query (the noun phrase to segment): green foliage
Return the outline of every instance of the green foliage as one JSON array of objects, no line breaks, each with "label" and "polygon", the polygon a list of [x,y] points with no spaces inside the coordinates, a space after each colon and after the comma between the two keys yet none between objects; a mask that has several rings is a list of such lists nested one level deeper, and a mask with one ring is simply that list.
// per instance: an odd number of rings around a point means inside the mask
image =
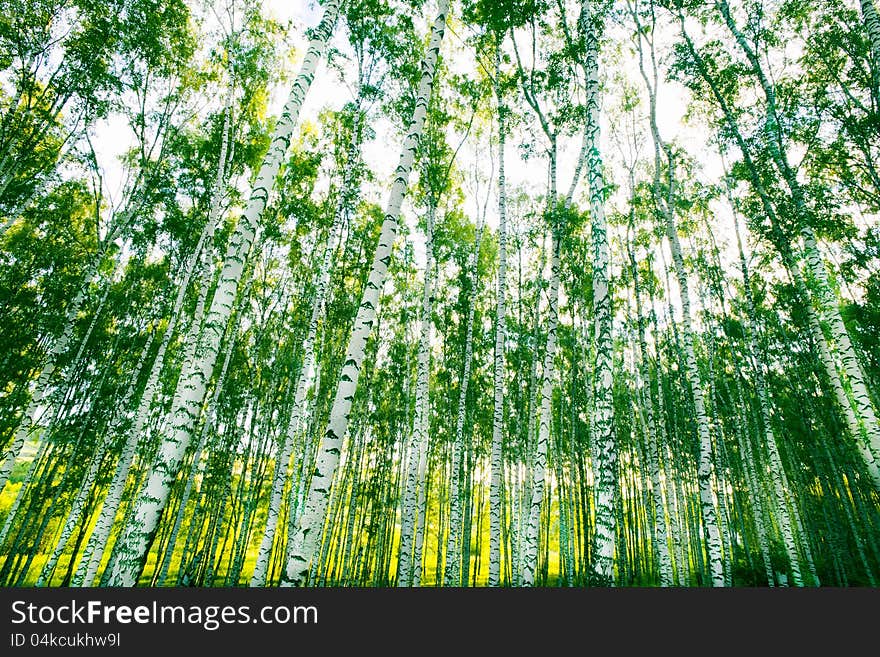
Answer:
[{"label": "green foliage", "polygon": [[[848,426],[848,415],[868,416],[855,398],[859,371],[872,409],[880,411],[880,264],[877,65],[860,8],[836,0],[729,3],[735,34],[717,2],[644,0],[631,4],[469,0],[452,7],[391,257],[368,339],[310,584],[388,586],[396,583],[406,465],[413,446],[426,221],[432,215],[434,260],[423,512],[422,585],[442,585],[448,538],[460,537],[466,584],[488,583],[494,389],[502,387],[502,583],[517,586],[530,509],[548,333],[551,236],[560,241],[560,303],[551,391],[545,495],[538,508],[537,583],[544,586],[658,586],[664,554],[679,587],[710,584],[707,520],[701,501],[699,426],[709,427],[712,467],[708,485],[716,507],[726,585],[749,587],[793,582],[798,568],[804,584],[873,585],[880,572],[876,542],[879,498],[863,455],[868,431]],[[32,1],[0,0],[0,446],[8,451],[33,402],[41,371],[49,372],[33,429],[0,495],[2,585],[36,584],[79,491],[89,495],[48,584],[70,585],[140,409],[142,428],[109,541],[98,556],[104,584],[135,497],[175,421],[169,415],[190,366],[206,349],[196,302],[212,308],[223,265],[243,269],[220,339],[221,360],[205,372],[206,401],[196,406],[193,433],[139,581],[151,586],[167,561],[166,584],[241,585],[251,574],[268,517],[274,470],[285,475],[268,583],[278,583],[292,515],[301,514],[380,235],[399,145],[412,117],[434,4],[393,0],[347,1],[271,189],[251,189],[310,34],[280,23],[256,0],[207,6],[182,0]],[[594,551],[600,459],[596,435],[593,217],[583,201],[602,177],[611,273],[616,545],[612,578],[598,575]],[[571,203],[565,201],[587,121],[588,45],[598,45],[602,172],[585,160]],[[506,258],[504,367],[495,381],[495,338],[499,264],[499,132],[506,143]],[[312,316],[317,316],[316,360],[288,464],[279,463],[306,358],[304,342]],[[236,228],[251,194],[268,196],[250,256],[235,255]],[[803,254],[808,228],[813,231],[831,285],[825,297]],[[652,133],[635,47],[640,46],[660,121]],[[202,268],[194,251],[210,217],[220,218]],[[670,236],[681,242],[683,276],[672,267]],[[451,517],[454,476],[464,513],[459,527]],[[832,332],[838,311],[854,347]],[[697,419],[694,382],[701,389],[706,420]],[[451,472],[459,422],[464,445]],[[316,290],[325,273],[330,282],[321,305]],[[159,391],[143,400],[151,375]]]}]

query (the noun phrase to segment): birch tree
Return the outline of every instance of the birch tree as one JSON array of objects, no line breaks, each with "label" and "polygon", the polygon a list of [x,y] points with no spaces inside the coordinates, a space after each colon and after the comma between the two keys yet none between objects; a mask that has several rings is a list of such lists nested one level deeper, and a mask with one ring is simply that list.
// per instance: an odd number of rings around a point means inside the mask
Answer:
[{"label": "birch tree", "polygon": [[370,273],[354,324],[330,414],[330,418],[322,440],[300,523],[290,541],[291,547],[282,582],[283,587],[303,585],[314,555],[319,533],[325,517],[330,489],[339,458],[341,445],[347,430],[352,401],[364,355],[364,346],[372,329],[379,303],[379,295],[386,279],[388,264],[397,230],[397,224],[415,153],[423,129],[449,6],[445,0],[440,0],[437,16],[432,25],[430,38],[422,65],[422,73],[417,93],[415,107],[397,167]]},{"label": "birch tree", "polygon": [[338,15],[339,2],[330,0],[309,44],[305,59],[275,128],[269,150],[262,163],[245,210],[230,240],[219,279],[202,332],[196,331],[187,336],[190,343],[203,340],[193,362],[184,365],[186,376],[181,376],[172,413],[173,433],[164,440],[149,477],[138,499],[136,515],[127,526],[121,541],[122,556],[117,560],[112,581],[114,585],[131,586],[135,584],[156,529],[159,516],[167,501],[170,485],[192,436],[192,429],[198,415],[217,356],[223,331],[230,315],[239,281],[255,237],[260,216],[266,206],[278,169],[285,154],[303,101],[314,77],[317,65],[327,45]]}]

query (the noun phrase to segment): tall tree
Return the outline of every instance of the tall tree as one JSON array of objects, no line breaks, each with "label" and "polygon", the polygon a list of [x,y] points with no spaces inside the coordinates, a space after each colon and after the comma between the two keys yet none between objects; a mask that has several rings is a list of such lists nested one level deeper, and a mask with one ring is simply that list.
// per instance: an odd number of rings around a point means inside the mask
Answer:
[{"label": "tall tree", "polygon": [[284,586],[304,585],[325,518],[329,494],[340,453],[340,449],[348,428],[349,416],[363,358],[365,344],[371,332],[379,304],[379,295],[385,282],[392,246],[396,236],[399,215],[417,147],[423,130],[442,38],[444,33],[449,6],[447,0],[440,0],[437,16],[432,25],[430,39],[422,64],[422,72],[413,113],[397,167],[370,273],[354,324],[326,430],[323,436],[300,524],[291,538],[291,547],[282,582]]}]

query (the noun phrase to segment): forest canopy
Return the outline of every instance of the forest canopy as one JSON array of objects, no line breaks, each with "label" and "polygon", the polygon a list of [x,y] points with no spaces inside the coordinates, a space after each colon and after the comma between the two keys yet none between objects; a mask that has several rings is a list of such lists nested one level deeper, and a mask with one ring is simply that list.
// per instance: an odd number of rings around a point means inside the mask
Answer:
[{"label": "forest canopy", "polygon": [[874,0],[138,0],[0,0],[0,586],[644,586],[677,587],[877,586],[880,569],[880,17]]}]

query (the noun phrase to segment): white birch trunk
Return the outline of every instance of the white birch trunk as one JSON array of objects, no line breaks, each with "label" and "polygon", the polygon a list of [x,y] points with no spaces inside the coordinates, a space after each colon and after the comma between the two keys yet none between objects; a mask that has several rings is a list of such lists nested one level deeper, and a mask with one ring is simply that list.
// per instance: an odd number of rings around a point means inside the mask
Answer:
[{"label": "white birch trunk", "polygon": [[[427,510],[426,505],[428,488],[426,476],[427,462],[430,456],[426,448],[420,456],[419,485],[416,515],[417,513],[412,564],[412,586],[416,587],[420,586],[422,570],[423,552]],[[428,430],[426,417],[425,434]]]},{"label": "white birch trunk", "polygon": [[[651,132],[654,145],[654,194],[655,200],[664,217],[666,233],[672,254],[675,271],[679,286],[682,308],[682,329],[681,334],[684,351],[684,368],[692,395],[699,440],[699,457],[698,474],[701,514],[705,533],[709,570],[713,586],[724,586],[724,574],[721,553],[721,539],[711,485],[712,465],[712,444],[702,382],[694,350],[689,285],[675,223],[673,202],[674,162],[671,152],[660,136],[656,118],[657,67],[652,44],[651,55],[653,82],[649,79],[644,63],[641,31],[637,37],[640,70],[649,95],[649,115]],[[660,149],[666,154],[669,167],[667,198],[663,199],[660,194]]]},{"label": "white birch trunk", "polygon": [[[743,459],[750,494],[754,497],[753,513],[758,537],[759,548],[768,584],[771,587],[775,586],[775,579],[773,571],[767,530],[765,522],[765,511],[761,496],[762,489],[759,485],[748,439],[744,436],[742,427],[738,425],[737,430],[738,447]],[[740,404],[744,405],[740,394]],[[745,418],[742,418],[744,424]]]},{"label": "white birch trunk", "polygon": [[338,15],[340,0],[329,0],[324,9],[324,14],[311,39],[304,61],[276,125],[268,151],[263,160],[244,213],[230,239],[224,263],[202,334],[188,336],[188,341],[200,341],[199,348],[188,375],[179,380],[172,411],[171,432],[162,442],[151,473],[137,501],[136,512],[125,530],[111,581],[114,586],[134,586],[168,498],[171,486],[192,436],[192,432],[203,405],[207,386],[216,362],[222,337],[231,314],[242,273],[254,242],[259,220],[266,206],[280,166],[287,152],[302,104],[327,45]]},{"label": "white birch trunk", "polygon": [[756,319],[754,300],[751,290],[751,280],[738,225],[738,218],[734,216],[735,229],[748,313],[748,327],[747,336],[758,398],[766,446],[768,451],[775,503],[784,545],[792,570],[792,578],[795,586],[803,586],[798,559],[798,552],[795,544],[788,504],[784,484],[784,472],[775,437],[771,407],[765,379],[764,368],[765,360],[762,356],[758,342],[758,327]]},{"label": "white birch trunk", "polygon": [[139,374],[154,339],[156,333],[151,333],[141,351],[138,361],[133,370],[134,375],[130,379],[120,404],[118,416],[113,424],[99,441],[90,462],[89,467],[76,495],[67,516],[54,550],[46,562],[36,583],[37,587],[44,586],[51,577],[64,550],[76,526],[96,479],[107,448],[115,435],[119,425],[123,423],[125,413],[128,408],[134,393]]},{"label": "white birch trunk", "polygon": [[828,325],[832,341],[836,347],[851,388],[851,403],[858,416],[860,428],[855,440],[864,444],[861,450],[873,477],[880,480],[880,461],[880,423],[872,403],[865,377],[840,312],[838,302],[832,290],[810,221],[811,211],[807,206],[802,187],[789,163],[784,149],[782,132],[778,121],[775,89],[764,73],[757,55],[735,23],[727,0],[716,0],[715,4],[738,44],[748,59],[764,93],[767,105],[766,124],[768,135],[767,143],[771,156],[787,184],[798,215],[798,230],[804,245],[804,256],[815,283],[817,304],[822,318]]},{"label": "white birch trunk", "polygon": [[[458,586],[462,584],[461,560],[462,556],[462,543],[468,537],[457,535],[463,524],[463,506],[461,496],[462,476],[462,456],[464,448],[464,427],[466,416],[466,405],[472,362],[473,348],[473,327],[476,301],[472,299],[468,312],[466,330],[464,359],[456,417],[455,438],[452,450],[451,468],[449,532],[447,536],[446,553],[446,561],[444,571],[444,587]],[[476,290],[477,280],[477,270],[483,226],[482,222],[477,230],[474,248],[470,263],[472,288]]]},{"label": "white birch trunk", "polygon": [[433,238],[435,206],[433,202],[428,207],[426,223],[426,261],[420,318],[419,343],[417,359],[414,419],[412,437],[408,455],[401,521],[401,529],[397,576],[397,585],[403,587],[411,586],[413,575],[413,560],[419,558],[418,552],[413,553],[414,530],[417,520],[416,516],[421,513],[419,502],[423,496],[425,469],[426,464],[429,399],[430,339],[432,320],[433,294]]},{"label": "white birch trunk", "polygon": [[[325,306],[327,290],[332,270],[332,258],[334,251],[334,241],[341,238],[340,232],[349,212],[355,189],[355,172],[361,144],[360,107],[361,96],[359,90],[357,98],[355,133],[348,147],[346,166],[334,216],[334,222],[328,238],[316,284],[312,310],[306,336],[303,342],[303,363],[294,394],[294,400],[284,440],[278,454],[267,514],[267,520],[257,557],[255,568],[249,586],[258,587],[266,584],[270,556],[275,539],[285,485],[290,475],[290,462],[306,412],[306,395],[315,384],[315,343],[319,322]],[[289,511],[292,515],[296,484],[291,483]]]},{"label": "white birch trunk", "polygon": [[525,467],[525,478],[522,502],[519,534],[520,538],[520,558],[518,580],[520,585],[524,585],[524,575],[526,566],[527,550],[526,546],[529,520],[531,516],[531,506],[534,487],[534,463],[537,446],[535,441],[537,417],[537,398],[538,386],[537,371],[538,353],[536,344],[538,331],[540,296],[540,280],[545,264],[545,237],[542,242],[537,272],[539,272],[536,282],[537,291],[532,309],[532,333],[530,338],[533,355],[530,368],[529,384],[530,396],[529,400],[526,447],[527,451]]},{"label": "white birch trunk", "polygon": [[614,500],[617,483],[617,457],[613,431],[613,347],[610,278],[610,256],[604,207],[605,186],[600,148],[600,100],[598,59],[599,53],[599,31],[596,24],[600,19],[591,13],[590,3],[585,2],[582,6],[581,20],[586,49],[585,71],[587,116],[586,125],[588,174],[590,198],[592,269],[595,355],[592,384],[591,435],[598,462],[598,479],[596,487],[596,527],[593,552],[593,570],[601,581],[609,585],[614,581],[615,526]]},{"label": "white birch trunk", "polygon": [[698,476],[701,510],[706,539],[710,570],[713,586],[724,586],[724,579],[721,555],[721,539],[711,485],[712,463],[712,446],[704,394],[694,348],[689,287],[680,244],[671,212],[666,211],[666,229],[679,286],[682,308],[682,327],[681,336],[684,350],[685,364],[685,371],[692,394],[699,439],[699,457]]},{"label": "white birch trunk", "polygon": [[250,587],[265,586],[271,548],[274,542],[285,484],[289,477],[289,463],[305,411],[306,395],[314,379],[315,353],[315,344],[319,320],[322,314],[331,270],[333,249],[328,239],[315,292],[315,296],[306,336],[303,343],[303,363],[296,385],[293,403],[284,440],[278,455],[267,514],[267,521],[259,549],[254,572],[250,581]]},{"label": "white birch trunk", "polygon": [[[230,336],[226,343],[224,360],[213,391],[209,412],[200,432],[200,437],[193,456],[190,474],[187,479],[166,549],[166,556],[163,560],[162,566],[156,582],[156,586],[163,586],[168,572],[175,547],[178,534],[184,515],[196,478],[200,479],[203,474],[202,456],[209,434],[214,428],[217,406],[222,393],[235,341],[234,336]],[[240,302],[250,296],[247,292],[240,297]],[[203,281],[204,290],[208,288],[209,280]]]},{"label": "white birch trunk", "polygon": [[555,359],[558,319],[560,254],[559,236],[554,226],[552,240],[551,271],[547,325],[547,338],[542,370],[541,407],[537,441],[532,468],[532,485],[524,547],[522,580],[523,586],[534,586],[535,582],[540,524],[540,512],[543,501],[551,418],[550,416],[553,386],[555,378]]},{"label": "white birch trunk", "polygon": [[858,416],[861,427],[859,437],[867,449],[861,449],[871,473],[878,473],[875,477],[880,478],[880,427],[870,395],[866,380],[850,337],[839,310],[839,306],[830,285],[826,268],[821,256],[812,228],[805,224],[801,229],[804,245],[805,258],[816,284],[818,300],[821,314],[829,325],[831,337],[838,351],[844,371],[850,383],[852,405]]},{"label": "white birch trunk", "polygon": [[[490,521],[489,586],[500,586],[501,544],[501,517],[503,461],[502,446],[503,442],[504,418],[506,317],[506,195],[504,156],[506,129],[504,118],[506,110],[504,106],[498,79],[500,75],[500,44],[496,44],[494,89],[498,105],[498,150],[499,156],[498,197],[499,224],[498,229],[499,259],[497,284],[493,376],[493,422],[490,458]],[[475,299],[470,306],[475,306]]]},{"label": "white birch trunk", "polygon": [[[727,503],[725,470],[723,457],[724,453],[724,437],[722,428],[718,422],[712,420],[719,414],[713,404],[717,398],[716,379],[714,368],[715,348],[713,330],[710,325],[706,331],[707,361],[707,371],[706,378],[708,382],[707,415],[709,416],[710,432],[714,437],[712,444],[712,488],[715,492],[717,497],[718,518],[723,550],[724,586],[729,586],[733,583],[731,569],[733,562],[732,528],[730,521],[730,512]],[[703,308],[707,307],[704,281],[698,280],[698,292],[701,304]]]},{"label": "white birch trunk", "polygon": [[86,274],[85,278],[77,293],[69,305],[62,334],[54,341],[41,371],[34,385],[34,390],[9,446],[0,457],[0,493],[4,489],[27,438],[39,429],[38,420],[45,407],[44,400],[51,386],[51,381],[57,366],[58,359],[66,352],[75,328],[77,318],[90,286],[97,274],[98,258],[96,257]]},{"label": "white birch trunk", "polygon": [[282,586],[304,585],[320,537],[326,514],[330,490],[348,425],[350,413],[368,338],[372,331],[379,305],[379,297],[385,282],[393,244],[397,233],[399,215],[412,167],[415,152],[422,134],[438,56],[449,6],[448,0],[440,0],[437,15],[432,27],[429,45],[422,63],[422,74],[416,98],[415,108],[397,168],[371,269],[354,324],[330,415],[329,422],[321,443],[300,523],[290,541],[290,554],[282,581]]},{"label": "white birch trunk", "polygon": [[872,60],[871,65],[871,70],[873,87],[873,91],[875,98],[875,102],[880,102],[880,18],[873,0],[860,0],[859,4],[868,35]]},{"label": "white birch trunk", "polygon": [[[668,542],[669,526],[666,516],[660,468],[659,435],[650,380],[650,373],[647,360],[648,350],[645,334],[639,274],[632,244],[628,239],[627,246],[633,278],[638,338],[636,342],[636,353],[639,363],[637,373],[640,380],[636,382],[643,391],[642,395],[645,419],[646,439],[646,451],[650,473],[654,511],[656,555],[661,587],[673,586],[673,574]],[[631,177],[630,190],[634,185]]]},{"label": "white birch trunk", "polygon": [[[96,525],[89,540],[73,580],[73,586],[90,586],[96,574],[116,516],[135,454],[142,438],[158,386],[166,352],[177,326],[191,279],[201,258],[205,260],[204,267],[210,260],[205,251],[210,252],[214,233],[220,214],[220,208],[230,141],[231,123],[231,94],[225,113],[221,148],[209,215],[195,248],[186,265],[163,337],[146,384],[133,422],[126,435],[126,439]],[[203,307],[203,296],[206,292],[209,279],[203,280],[198,306]],[[201,318],[193,324],[201,327]],[[208,276],[207,271],[203,271],[203,276]]]}]

